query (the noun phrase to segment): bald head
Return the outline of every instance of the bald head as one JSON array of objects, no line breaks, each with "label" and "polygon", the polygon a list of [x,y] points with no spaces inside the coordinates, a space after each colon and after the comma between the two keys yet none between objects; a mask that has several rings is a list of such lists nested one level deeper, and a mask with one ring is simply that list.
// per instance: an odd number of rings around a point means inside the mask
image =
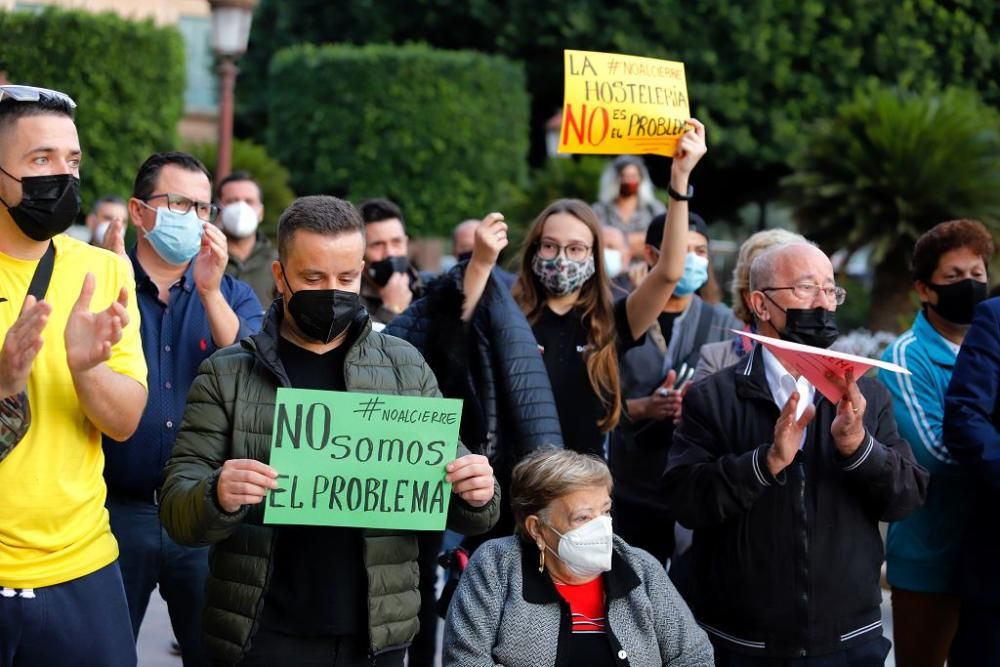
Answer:
[{"label": "bald head", "polygon": [[787,309],[810,309],[822,307],[832,311],[836,310],[836,301],[828,297],[819,289],[813,298],[801,298],[793,288],[797,285],[808,283],[830,288],[835,285],[833,268],[829,258],[816,246],[807,242],[796,242],[775,246],[761,253],[753,262],[750,269],[749,304],[760,331],[763,335],[776,336],[785,329]]},{"label": "bald head", "polygon": [[821,285],[834,284],[834,275],[832,265],[828,257],[816,246],[807,242],[794,242],[775,246],[765,251],[755,258],[750,269],[749,290],[758,291],[764,288],[792,286],[803,281],[813,282]]},{"label": "bald head", "polygon": [[480,220],[469,219],[462,222],[453,229],[453,255],[457,256],[472,252],[474,248],[475,236],[475,231],[480,223]]}]

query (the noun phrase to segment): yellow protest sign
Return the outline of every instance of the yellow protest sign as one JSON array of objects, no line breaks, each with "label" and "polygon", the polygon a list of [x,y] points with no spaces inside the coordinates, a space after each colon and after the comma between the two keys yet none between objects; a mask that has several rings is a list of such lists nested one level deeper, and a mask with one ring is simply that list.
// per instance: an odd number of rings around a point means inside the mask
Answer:
[{"label": "yellow protest sign", "polygon": [[565,66],[564,104],[559,149],[561,153],[617,154],[648,153],[672,156],[690,115],[684,68],[683,63],[642,57],[588,51],[566,50],[564,54]]}]

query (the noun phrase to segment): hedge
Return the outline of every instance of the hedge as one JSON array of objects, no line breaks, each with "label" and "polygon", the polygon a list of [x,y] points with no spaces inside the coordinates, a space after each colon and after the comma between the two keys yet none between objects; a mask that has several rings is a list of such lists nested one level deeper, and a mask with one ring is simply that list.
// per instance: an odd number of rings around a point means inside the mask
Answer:
[{"label": "hedge", "polygon": [[301,194],[333,193],[355,201],[372,196],[387,196],[401,204],[411,233],[445,235],[458,221],[494,210],[504,186],[525,180],[528,148],[529,100],[522,66],[501,57],[461,51],[438,51],[422,45],[357,47],[302,45],[278,51],[271,64],[269,78],[269,153],[290,169],[292,189]]},{"label": "hedge", "polygon": [[83,154],[81,173],[84,208],[89,208],[98,197],[108,194],[129,195],[138,166],[153,152],[175,148],[177,126],[182,114],[185,79],[185,58],[182,38],[177,29],[156,27],[151,21],[133,22],[109,13],[98,14],[49,8],[41,12],[0,12],[0,68],[12,83],[35,85],[67,92],[77,102],[76,118]]}]

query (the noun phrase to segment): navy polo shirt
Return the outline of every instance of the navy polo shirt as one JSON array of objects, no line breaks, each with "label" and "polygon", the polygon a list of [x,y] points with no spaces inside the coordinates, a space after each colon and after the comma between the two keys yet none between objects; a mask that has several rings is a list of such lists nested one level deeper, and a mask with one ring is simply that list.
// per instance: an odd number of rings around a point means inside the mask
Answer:
[{"label": "navy polo shirt", "polygon": [[[213,341],[207,316],[195,286],[192,261],[183,275],[169,290],[169,305],[159,299],[158,288],[139,263],[134,250],[129,254],[135,272],[136,294],[141,320],[141,338],[148,371],[148,400],[136,432],[127,441],[117,442],[104,435],[105,475],[110,495],[152,499],[154,490],[162,486],[164,479],[164,466],[171,455],[186,403],[186,397],[200,364],[218,349]],[[262,305],[248,284],[224,274],[220,291],[237,316],[240,324],[237,341],[258,331],[263,321]]]}]

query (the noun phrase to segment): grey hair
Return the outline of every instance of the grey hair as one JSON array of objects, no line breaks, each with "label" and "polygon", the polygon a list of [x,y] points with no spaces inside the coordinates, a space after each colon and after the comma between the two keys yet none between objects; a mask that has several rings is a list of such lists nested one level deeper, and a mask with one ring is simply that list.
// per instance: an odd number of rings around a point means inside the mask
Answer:
[{"label": "grey hair", "polygon": [[731,286],[732,309],[735,315],[744,322],[750,324],[754,318],[745,303],[745,296],[750,290],[750,278],[751,266],[757,257],[772,247],[796,242],[807,243],[806,239],[799,234],[784,229],[776,228],[757,232],[746,239],[740,247],[737,260],[733,270]]},{"label": "grey hair", "polygon": [[523,538],[530,538],[524,524],[526,517],[544,513],[554,500],[579,489],[594,486],[605,486],[610,494],[613,488],[613,481],[606,463],[596,456],[583,454],[567,449],[546,448],[533,452],[520,461],[513,469],[511,487],[511,505],[515,522],[515,532]]},{"label": "grey hair", "polygon": [[819,247],[814,243],[807,240],[803,242],[793,242],[776,245],[771,247],[758,256],[752,263],[750,269],[749,290],[753,292],[764,288],[773,278],[777,261],[784,252],[795,246],[802,245],[814,247]]}]

